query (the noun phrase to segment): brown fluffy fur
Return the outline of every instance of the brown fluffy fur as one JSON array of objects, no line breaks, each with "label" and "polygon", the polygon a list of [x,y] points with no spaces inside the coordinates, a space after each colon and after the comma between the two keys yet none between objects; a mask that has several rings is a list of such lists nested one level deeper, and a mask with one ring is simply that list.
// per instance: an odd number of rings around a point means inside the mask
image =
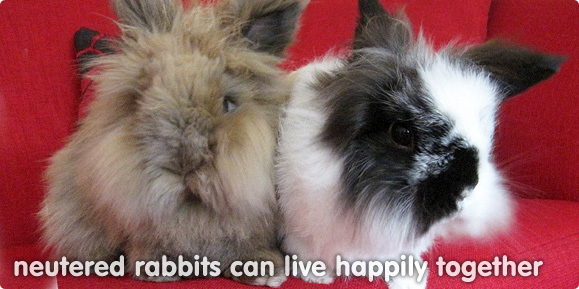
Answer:
[{"label": "brown fluffy fur", "polygon": [[[126,255],[131,273],[136,261],[160,260],[163,254],[173,259],[182,254],[186,259],[198,254],[220,262],[225,275],[234,260],[272,260],[276,265],[276,276],[272,278],[241,278],[245,283],[277,286],[286,279],[282,272],[283,258],[276,246],[275,227],[277,220],[273,178],[273,160],[279,109],[288,94],[288,80],[277,67],[281,48],[285,49],[293,36],[297,19],[306,1],[290,0],[253,1],[227,0],[205,6],[194,3],[186,11],[173,0],[152,1],[121,0],[112,2],[120,20],[123,36],[117,47],[118,53],[96,60],[103,73],[96,76],[97,94],[88,114],[66,147],[53,156],[46,174],[49,190],[40,212],[45,242],[57,255],[77,260],[110,261],[122,254]],[[273,11],[279,11],[286,22],[283,31],[276,30],[275,39],[247,39],[243,34],[252,29],[268,29],[267,24],[251,27]],[[237,108],[229,113],[224,110],[225,96],[233,98]],[[167,279],[142,276],[140,278],[162,281]],[[260,45],[262,41],[270,41],[273,45]],[[258,30],[256,35],[269,35]]]}]

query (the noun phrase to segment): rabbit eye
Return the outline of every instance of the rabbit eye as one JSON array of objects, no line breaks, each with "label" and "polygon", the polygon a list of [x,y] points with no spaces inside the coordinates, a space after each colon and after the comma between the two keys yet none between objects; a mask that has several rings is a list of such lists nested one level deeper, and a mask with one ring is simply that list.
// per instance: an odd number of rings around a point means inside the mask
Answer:
[{"label": "rabbit eye", "polygon": [[223,102],[223,107],[224,113],[228,113],[235,110],[237,107],[237,106],[234,101],[233,101],[231,96],[228,95],[224,97]]},{"label": "rabbit eye", "polygon": [[414,135],[411,129],[406,125],[399,123],[395,122],[390,125],[389,133],[392,141],[397,145],[404,149],[412,150],[414,146]]}]

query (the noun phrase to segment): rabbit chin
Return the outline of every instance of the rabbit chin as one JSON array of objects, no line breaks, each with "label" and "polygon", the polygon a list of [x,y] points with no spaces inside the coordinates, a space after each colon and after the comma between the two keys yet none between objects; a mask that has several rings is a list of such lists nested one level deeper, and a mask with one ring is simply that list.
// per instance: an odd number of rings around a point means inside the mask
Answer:
[{"label": "rabbit chin", "polygon": [[281,232],[284,239],[283,248],[287,253],[296,254],[301,261],[321,260],[326,264],[329,272],[335,269],[336,256],[340,255],[343,260],[353,261],[362,260],[399,260],[402,254],[414,256],[418,259],[433,243],[437,237],[470,236],[476,237],[485,236],[497,228],[506,228],[511,218],[511,202],[500,175],[489,159],[491,144],[485,144],[489,149],[481,152],[478,184],[464,193],[465,198],[458,202],[458,211],[435,222],[425,233],[420,233],[417,225],[419,221],[401,206],[388,207],[388,211],[378,205],[368,208],[360,218],[351,206],[344,205],[341,193],[344,189],[343,172],[345,159],[319,140],[319,135],[328,117],[322,101],[317,97],[316,82],[317,77],[330,77],[345,64],[338,58],[328,57],[322,61],[313,63],[295,72],[292,76],[295,82],[291,98],[282,121],[281,139],[276,167],[280,204],[284,217],[284,222]]}]

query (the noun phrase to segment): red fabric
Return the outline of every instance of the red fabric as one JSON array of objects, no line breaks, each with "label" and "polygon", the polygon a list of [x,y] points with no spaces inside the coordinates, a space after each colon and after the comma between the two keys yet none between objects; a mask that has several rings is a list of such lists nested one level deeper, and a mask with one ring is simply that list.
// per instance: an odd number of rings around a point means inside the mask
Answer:
[{"label": "red fabric", "polygon": [[80,91],[76,68],[74,64],[73,35],[81,26],[88,23],[103,32],[117,32],[116,27],[108,17],[113,17],[106,0],[67,1],[55,0],[6,0],[0,3],[0,200],[0,247],[32,243],[38,239],[38,224],[36,214],[44,193],[42,174],[46,165],[46,159],[64,144],[66,137],[75,125]]},{"label": "red fabric", "polygon": [[27,276],[14,276],[14,267],[13,265],[15,261],[24,261],[28,263],[35,261],[43,260],[44,257],[40,249],[33,245],[26,245],[22,246],[13,246],[8,249],[0,249],[0,288],[9,289],[22,289],[39,288],[37,289],[51,288],[56,282],[56,278]]},{"label": "red fabric", "polygon": [[[485,41],[488,15],[491,0],[481,0],[462,2],[458,6],[454,0],[436,0],[432,1],[418,0],[395,0],[389,1],[381,0],[382,4],[390,11],[394,12],[403,9],[414,24],[414,28],[416,35],[422,27],[425,36],[438,46],[446,44],[451,41],[478,43]],[[283,67],[290,69],[297,68],[325,54],[329,50],[347,48],[348,42],[352,39],[358,14],[357,9],[357,1],[351,0],[311,0],[302,18],[303,29],[299,31],[296,44],[288,50],[290,57]]]},{"label": "red fabric", "polygon": [[[508,234],[487,245],[472,242],[440,244],[430,253],[431,273],[429,281],[432,288],[575,288],[579,285],[577,261],[579,254],[579,215],[579,126],[577,92],[579,48],[578,44],[579,6],[572,0],[494,0],[489,12],[489,0],[461,2],[446,0],[385,0],[384,4],[392,11],[402,2],[416,29],[421,25],[437,46],[456,38],[469,42],[480,42],[486,37],[488,16],[488,36],[502,36],[533,47],[570,56],[558,75],[505,104],[501,111],[497,137],[496,157],[517,193],[529,198],[550,198],[570,201],[520,200],[517,227]],[[43,258],[34,244],[38,239],[37,212],[44,193],[42,174],[48,157],[63,146],[76,124],[80,93],[80,85],[75,65],[72,39],[74,32],[84,25],[105,33],[118,34],[118,30],[109,18],[113,17],[107,0],[66,1],[60,0],[5,0],[0,3],[0,246],[0,288],[41,288],[51,281],[44,279],[10,277],[13,260],[31,260]],[[342,47],[353,36],[356,14],[356,0],[312,0],[304,16],[303,28],[298,36],[299,42],[289,50],[292,56],[283,67],[295,68],[323,55],[329,49]],[[479,277],[471,284],[464,283],[458,278],[435,276],[434,263],[440,254],[447,260],[487,260],[505,254],[513,260],[544,260],[540,277]],[[248,287],[225,279],[197,280],[163,284],[140,282],[125,278],[69,278],[59,278],[60,288],[130,288],[134,287],[177,288],[184,287],[241,288]],[[307,284],[291,278],[282,288],[371,288],[384,287],[378,283],[369,283],[363,279],[342,280],[329,286]]]},{"label": "red fabric", "polygon": [[579,100],[578,96],[579,62],[579,4],[574,0],[523,0],[519,1],[495,0],[490,11],[489,36],[503,38],[544,51],[567,56],[567,62],[562,65],[560,72],[550,79],[532,88],[527,92],[505,103],[500,115],[500,125],[497,132],[497,143],[496,155],[498,162],[506,173],[513,190],[518,194],[526,197],[560,199],[579,201]]},{"label": "red fabric", "polygon": [[[502,236],[498,236],[487,243],[479,241],[466,240],[462,242],[454,240],[434,247],[429,254],[428,258],[431,270],[429,281],[433,288],[577,288],[579,284],[579,263],[577,259],[579,255],[579,227],[576,223],[579,219],[579,203],[570,201],[541,200],[533,199],[519,199],[517,203],[517,219],[512,229]],[[503,254],[515,262],[525,261],[543,261],[543,265],[539,267],[539,273],[538,277],[502,276],[477,277],[472,283],[462,283],[460,276],[454,277],[444,276],[438,277],[435,264],[439,256],[443,256],[445,261],[453,260],[461,263],[465,261],[492,261],[496,255],[502,258]]]}]

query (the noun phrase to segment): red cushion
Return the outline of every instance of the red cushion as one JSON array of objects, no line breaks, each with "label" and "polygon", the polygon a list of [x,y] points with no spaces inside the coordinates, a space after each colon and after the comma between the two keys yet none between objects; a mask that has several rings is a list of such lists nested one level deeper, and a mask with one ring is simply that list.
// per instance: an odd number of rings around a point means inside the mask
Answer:
[{"label": "red cushion", "polygon": [[104,32],[116,32],[116,27],[108,17],[113,17],[106,0],[67,1],[55,0],[9,0],[0,2],[0,96],[0,247],[35,242],[38,238],[38,224],[36,216],[44,193],[42,174],[46,165],[46,159],[62,146],[75,124],[78,105],[79,87],[76,68],[74,64],[73,35],[81,26],[87,23]]},{"label": "red cushion", "polygon": [[23,289],[36,288],[41,289],[48,288],[52,288],[56,282],[56,278],[52,278],[44,276],[40,277],[28,276],[14,276],[14,267],[13,265],[15,261],[24,261],[29,264],[35,261],[41,261],[45,259],[40,249],[33,245],[25,245],[23,246],[14,246],[0,250],[0,288],[11,289]]},{"label": "red cushion", "polygon": [[544,51],[568,56],[567,62],[563,64],[559,73],[550,79],[532,88],[527,92],[505,103],[500,115],[500,123],[496,137],[496,159],[507,175],[513,191],[525,197],[562,199],[579,201],[579,102],[578,98],[579,84],[579,32],[579,6],[576,1],[566,0],[522,0],[518,1],[502,0],[495,0],[491,8],[489,24],[489,37],[500,37]]},{"label": "red cushion", "polygon": [[[505,234],[496,238],[488,243],[466,240],[462,242],[453,241],[441,244],[431,250],[428,258],[431,270],[429,281],[434,288],[576,288],[579,284],[579,263],[576,258],[579,254],[579,227],[576,223],[579,219],[579,202],[567,201],[519,199],[517,203],[517,219],[513,227]],[[443,256],[445,261],[455,260],[461,263],[465,261],[493,261],[494,257],[504,255],[515,262],[526,261],[541,261],[545,263],[539,267],[539,273],[538,277],[502,276],[477,277],[472,283],[465,283],[460,280],[461,276],[453,277],[446,275],[438,278],[435,264],[439,256]]]}]

